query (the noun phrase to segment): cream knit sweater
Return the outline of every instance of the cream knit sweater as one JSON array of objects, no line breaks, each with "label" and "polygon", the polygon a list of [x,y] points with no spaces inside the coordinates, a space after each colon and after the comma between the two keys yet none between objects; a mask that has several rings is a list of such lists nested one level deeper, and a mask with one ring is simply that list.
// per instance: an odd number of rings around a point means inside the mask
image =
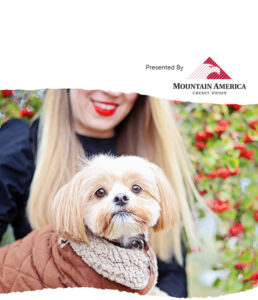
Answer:
[{"label": "cream knit sweater", "polygon": [[[96,271],[96,272],[104,277],[135,290],[140,290],[146,287],[150,278],[150,273],[148,259],[143,250],[135,249],[126,249],[115,245],[102,238],[95,236],[91,233],[87,233],[90,241],[89,245],[83,243],[79,243],[71,241],[67,241],[71,246],[75,253],[81,257],[83,261]],[[59,244],[63,247],[66,243],[59,239]],[[157,271],[156,274],[156,278],[154,284],[155,287],[157,278]],[[156,258],[153,264],[157,265]]]}]

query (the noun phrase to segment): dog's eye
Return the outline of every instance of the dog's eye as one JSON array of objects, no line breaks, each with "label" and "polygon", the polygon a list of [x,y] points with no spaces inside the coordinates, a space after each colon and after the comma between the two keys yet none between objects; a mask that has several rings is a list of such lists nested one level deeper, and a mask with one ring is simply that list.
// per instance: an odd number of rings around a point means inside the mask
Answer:
[{"label": "dog's eye", "polygon": [[142,190],[142,189],[139,185],[133,185],[132,187],[132,191],[137,194],[138,192],[139,194]]},{"label": "dog's eye", "polygon": [[99,198],[101,198],[105,196],[106,195],[106,191],[102,188],[98,189],[95,193],[95,195]]}]

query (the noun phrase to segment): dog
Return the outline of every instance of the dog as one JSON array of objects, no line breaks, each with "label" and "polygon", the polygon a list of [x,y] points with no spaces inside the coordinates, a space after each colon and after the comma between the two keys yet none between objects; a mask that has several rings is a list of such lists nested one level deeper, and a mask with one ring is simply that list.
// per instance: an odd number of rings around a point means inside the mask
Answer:
[{"label": "dog", "polygon": [[[38,256],[40,266],[35,268],[35,258],[32,269],[39,278],[37,284],[25,284],[27,290],[62,287],[78,286],[115,289],[143,294],[166,295],[155,287],[157,276],[157,266],[155,254],[148,244],[148,231],[152,228],[155,232],[166,229],[179,222],[179,211],[173,189],[161,168],[145,159],[135,156],[124,155],[119,157],[102,154],[93,157],[85,162],[84,167],[66,184],[58,191],[51,205],[50,227],[42,228],[31,234],[30,242],[22,241],[26,248],[23,252],[28,252],[27,244],[34,245],[33,253]],[[22,291],[25,278],[19,286],[11,291]],[[48,251],[42,246],[45,242]],[[70,282],[71,273],[75,276]],[[54,261],[53,266],[49,261]],[[31,277],[33,272],[29,270]],[[7,287],[3,291],[9,291]],[[26,271],[22,270],[22,275]]]}]

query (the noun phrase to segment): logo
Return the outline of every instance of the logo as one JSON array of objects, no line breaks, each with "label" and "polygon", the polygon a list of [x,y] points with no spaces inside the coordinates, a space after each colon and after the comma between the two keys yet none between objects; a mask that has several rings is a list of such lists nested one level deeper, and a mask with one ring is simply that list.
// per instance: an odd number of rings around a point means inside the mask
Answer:
[{"label": "logo", "polygon": [[229,77],[227,73],[225,73],[223,69],[219,66],[217,65],[213,59],[209,57],[208,59],[204,61],[204,63],[199,66],[188,78],[189,79],[217,79],[231,79],[231,77]]},{"label": "logo", "polygon": [[[187,79],[181,82],[173,82],[172,85],[173,90],[179,90],[181,91],[186,90],[184,91],[193,95],[203,96],[212,95],[216,96],[221,95],[226,95],[230,93],[235,95],[235,96],[239,97],[239,92],[247,89],[246,84],[235,80],[233,81],[231,77],[210,57],[204,61]],[[195,79],[200,81],[189,81],[189,79]],[[229,79],[231,81],[222,81]]]}]

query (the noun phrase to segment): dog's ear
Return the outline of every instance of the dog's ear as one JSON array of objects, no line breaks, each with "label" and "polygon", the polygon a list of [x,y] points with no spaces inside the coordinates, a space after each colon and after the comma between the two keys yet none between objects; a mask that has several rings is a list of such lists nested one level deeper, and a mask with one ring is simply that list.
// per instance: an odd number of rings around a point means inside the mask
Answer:
[{"label": "dog's ear", "polygon": [[154,227],[153,228],[154,231],[158,231],[166,229],[171,227],[177,223],[179,222],[179,209],[175,193],[169,181],[161,168],[156,165],[152,163],[151,162],[151,167],[155,176],[158,189],[159,193],[160,201],[159,203],[161,208],[160,217],[158,221]]},{"label": "dog's ear", "polygon": [[57,234],[64,239],[79,242],[89,243],[84,222],[82,204],[82,185],[83,177],[80,171],[74,176],[72,180],[62,187],[57,193],[52,204],[51,211],[51,217],[50,222]]}]

